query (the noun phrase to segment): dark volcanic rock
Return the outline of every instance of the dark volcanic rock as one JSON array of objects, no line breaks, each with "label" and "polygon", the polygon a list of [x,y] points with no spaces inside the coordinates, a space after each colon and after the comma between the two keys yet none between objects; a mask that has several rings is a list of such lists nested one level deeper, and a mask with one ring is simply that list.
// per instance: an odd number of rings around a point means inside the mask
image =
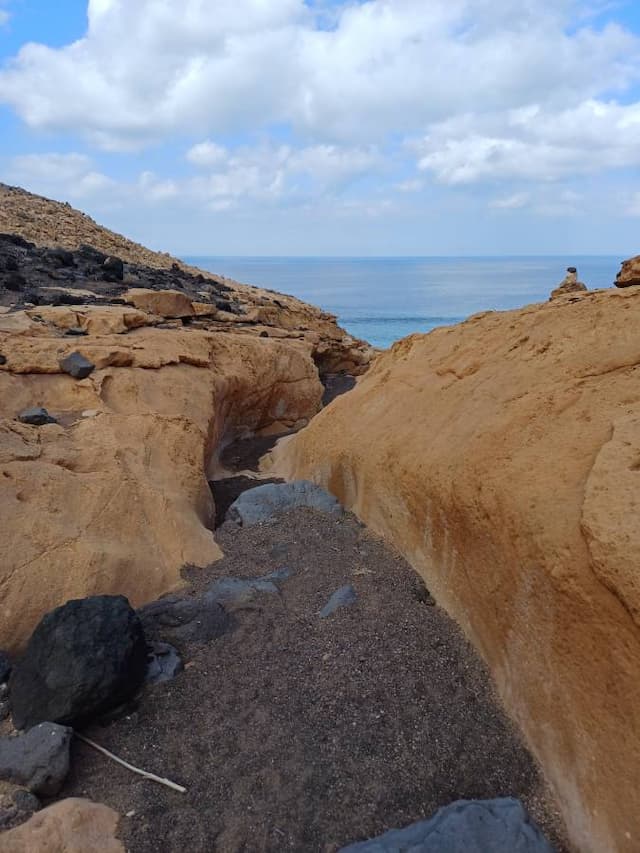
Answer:
[{"label": "dark volcanic rock", "polygon": [[75,265],[74,256],[72,252],[61,248],[53,248],[49,249],[46,249],[43,255],[43,259],[55,267],[74,267]]},{"label": "dark volcanic rock", "polygon": [[95,365],[87,359],[80,353],[80,352],[75,351],[60,361],[59,363],[62,370],[77,379],[83,379],[90,375],[95,368]]},{"label": "dark volcanic rock", "polygon": [[295,508],[304,507],[335,515],[342,515],[344,511],[338,500],[316,484],[306,481],[295,481],[290,483],[262,485],[244,492],[231,506],[227,514],[227,519],[245,526],[264,522],[278,514]]},{"label": "dark volcanic rock", "polygon": [[50,416],[47,410],[42,407],[32,407],[21,412],[18,416],[18,420],[22,423],[37,426],[41,426],[46,424],[57,423],[57,421],[54,417]]},{"label": "dark volcanic rock", "polygon": [[12,667],[11,662],[9,658],[4,652],[0,651],[0,684],[4,684],[8,680],[11,673]]},{"label": "dark volcanic rock", "polygon": [[7,360],[5,355],[1,354],[0,354],[0,365],[2,365],[6,364]]},{"label": "dark volcanic rock", "polygon": [[345,585],[333,593],[326,605],[322,609],[319,614],[321,618],[326,618],[334,613],[339,609],[351,606],[357,602],[357,594],[352,585]]},{"label": "dark volcanic rock", "polygon": [[14,667],[10,683],[10,700],[14,724],[21,730],[47,720],[71,725],[80,724],[105,711],[122,703],[136,692],[145,678],[147,666],[147,647],[141,622],[124,596],[97,596],[70,602],[52,611],[43,618],[32,635],[24,655]]},{"label": "dark volcanic rock", "polygon": [[71,728],[46,722],[32,728],[25,734],[0,739],[0,779],[24,786],[37,795],[55,796],[59,791],[68,773],[70,744],[73,733]]},{"label": "dark volcanic rock", "polygon": [[107,257],[102,265],[103,272],[103,276],[106,281],[122,281],[124,277],[124,265],[122,259],[115,257]]},{"label": "dark volcanic rock", "polygon": [[27,283],[25,278],[19,272],[9,272],[4,278],[3,284],[6,289],[13,292],[23,291]]},{"label": "dark volcanic rock", "polygon": [[184,668],[181,657],[176,649],[170,644],[158,641],[153,641],[149,647],[149,657],[146,678],[147,683],[152,684],[162,683],[173,679]]},{"label": "dark volcanic rock", "polygon": [[392,830],[375,839],[353,844],[341,849],[339,853],[412,853],[553,853],[553,849],[537,827],[530,819],[519,801],[505,798],[485,801],[459,801],[441,809],[431,819],[418,822],[401,830]]},{"label": "dark volcanic rock", "polygon": [[186,642],[207,643],[227,632],[233,625],[233,620],[222,605],[216,600],[203,598],[199,599],[183,599],[176,596],[168,596],[140,608],[138,612],[146,633],[154,639],[168,640],[179,645]]}]

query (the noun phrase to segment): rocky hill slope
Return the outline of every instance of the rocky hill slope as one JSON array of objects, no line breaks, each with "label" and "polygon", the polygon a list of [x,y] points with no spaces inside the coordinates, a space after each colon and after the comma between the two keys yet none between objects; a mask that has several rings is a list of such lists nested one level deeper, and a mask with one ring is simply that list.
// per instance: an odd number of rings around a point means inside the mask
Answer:
[{"label": "rocky hill slope", "polygon": [[582,293],[515,311],[480,314],[459,325],[404,339],[383,355],[349,395],[335,401],[297,435],[281,442],[275,453],[275,473],[290,478],[308,478],[327,487],[372,528],[394,543],[425,579],[435,597],[461,625],[489,663],[506,706],[518,721],[556,790],[573,841],[580,853],[632,853],[640,848],[640,524],[637,511],[640,460],[640,288]]},{"label": "rocky hill slope", "polygon": [[[12,233],[0,236],[0,530],[0,648],[20,647],[44,612],[71,598],[118,591],[138,605],[178,586],[184,564],[206,565],[221,555],[213,537],[215,509],[207,480],[217,469],[220,450],[230,441],[246,435],[286,432],[304,425],[321,408],[322,379],[329,373],[363,373],[372,357],[371,347],[340,330],[332,316],[291,297],[235,284],[182,266],[167,256],[157,255],[102,229],[74,209],[7,187],[0,188],[0,228]],[[28,411],[43,406],[47,414]]]}]

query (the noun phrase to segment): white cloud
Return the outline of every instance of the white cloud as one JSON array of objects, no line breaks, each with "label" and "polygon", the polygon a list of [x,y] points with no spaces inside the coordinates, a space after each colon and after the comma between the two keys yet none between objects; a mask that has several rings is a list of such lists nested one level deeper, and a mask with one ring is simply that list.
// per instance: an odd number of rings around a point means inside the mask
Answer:
[{"label": "white cloud", "polygon": [[315,13],[301,0],[219,0],[214,15],[203,0],[183,0],[178,13],[172,0],[90,0],[86,37],[59,49],[28,43],[0,74],[0,96],[33,128],[82,132],[98,145],[115,149],[144,144],[169,133],[218,134],[234,129],[249,130],[285,122],[309,138],[310,144],[380,144],[389,133],[409,133],[478,108],[494,113],[516,109],[531,102],[545,104],[549,114],[623,88],[639,76],[639,40],[615,24],[598,31],[587,26],[571,31],[572,15],[590,4],[573,0],[532,0],[520,5],[508,0],[386,0],[341,4],[332,10],[333,27],[321,29]]},{"label": "white cloud", "polygon": [[217,166],[222,164],[227,160],[228,154],[227,149],[209,140],[197,144],[188,150],[186,156],[188,160],[196,166],[207,167]]},{"label": "white cloud", "polygon": [[65,154],[47,153],[43,154],[22,155],[13,158],[9,164],[4,176],[8,182],[28,187],[34,191],[44,195],[62,196],[66,198],[81,199],[95,196],[114,187],[117,183],[105,175],[95,170],[92,160],[85,155],[74,153]]},{"label": "white cloud", "polygon": [[530,197],[529,193],[521,192],[504,197],[493,199],[490,203],[490,207],[497,209],[513,210],[523,208],[529,203]]},{"label": "white cloud", "polygon": [[4,26],[9,22],[10,18],[10,13],[6,10],[0,8],[0,27]]}]

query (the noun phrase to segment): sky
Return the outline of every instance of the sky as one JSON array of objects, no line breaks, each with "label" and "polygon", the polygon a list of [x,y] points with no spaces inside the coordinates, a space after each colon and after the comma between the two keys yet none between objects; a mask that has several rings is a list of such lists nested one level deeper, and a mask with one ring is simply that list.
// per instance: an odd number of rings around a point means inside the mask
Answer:
[{"label": "sky", "polygon": [[610,254],[624,257],[640,253],[640,4],[635,0],[307,0],[0,0],[0,180],[81,208],[103,224],[152,247],[182,255],[425,255]]}]

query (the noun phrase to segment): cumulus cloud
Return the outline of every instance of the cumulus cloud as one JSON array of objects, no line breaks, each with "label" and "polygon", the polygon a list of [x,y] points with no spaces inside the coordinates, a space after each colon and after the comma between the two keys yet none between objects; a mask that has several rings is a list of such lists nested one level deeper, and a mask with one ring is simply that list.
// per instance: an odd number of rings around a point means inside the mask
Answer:
[{"label": "cumulus cloud", "polygon": [[119,148],[142,145],[171,132],[199,135],[260,128],[283,122],[322,145],[335,143],[380,144],[390,132],[412,132],[455,115],[474,112],[480,102],[487,111],[511,110],[530,103],[545,103],[552,111],[599,96],[605,84],[608,91],[622,90],[639,76],[638,39],[613,23],[598,31],[586,25],[568,32],[575,0],[530,0],[522,5],[505,0],[379,0],[334,5],[332,27],[321,26],[318,12],[299,0],[219,0],[214,15],[202,0],[183,0],[178,11],[172,0],[89,0],[87,33],[78,41],[59,49],[28,43],[0,74],[0,100],[12,105],[30,126],[47,130],[78,129],[102,147]]},{"label": "cumulus cloud", "polygon": [[10,18],[10,13],[5,9],[0,8],[0,27],[4,26],[9,22]]},{"label": "cumulus cloud", "polygon": [[489,206],[496,209],[512,210],[526,207],[530,200],[530,195],[526,192],[519,192],[508,196],[495,199],[491,201]]},{"label": "cumulus cloud", "polygon": [[20,155],[13,158],[2,176],[7,182],[29,187],[34,191],[44,195],[58,195],[62,190],[66,197],[79,200],[107,192],[116,186],[116,182],[95,169],[93,162],[88,156],[77,153],[62,154],[56,153]]}]

